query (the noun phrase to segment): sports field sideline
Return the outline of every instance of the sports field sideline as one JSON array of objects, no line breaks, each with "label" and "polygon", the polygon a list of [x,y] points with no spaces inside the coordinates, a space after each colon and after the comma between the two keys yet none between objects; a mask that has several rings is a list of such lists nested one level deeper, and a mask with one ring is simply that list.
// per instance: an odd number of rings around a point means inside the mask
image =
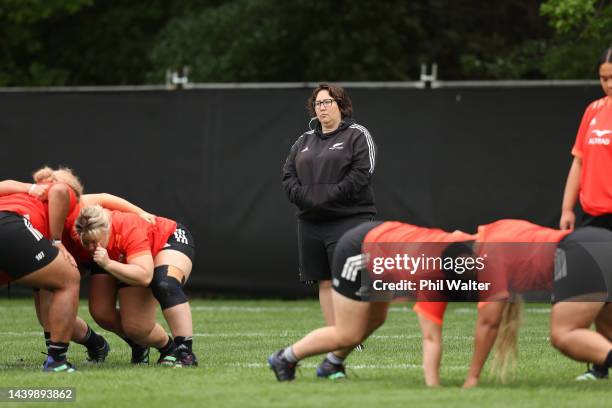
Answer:
[{"label": "sports field sideline", "polygon": [[[104,406],[115,407],[144,405],[148,408],[196,405],[206,407],[308,407],[347,406],[415,407],[440,406],[459,407],[489,406],[554,407],[606,406],[610,396],[610,381],[581,383],[574,381],[574,377],[584,371],[585,365],[571,361],[552,348],[548,341],[549,305],[526,304],[523,325],[520,332],[519,362],[515,378],[505,385],[493,382],[485,376],[480,386],[469,390],[460,389],[471,356],[473,331],[476,314],[474,304],[456,304],[449,307],[444,329],[445,349],[442,364],[443,388],[429,389],[424,386],[421,367],[421,341],[416,318],[409,302],[392,305],[388,321],[365,344],[365,352],[356,352],[347,360],[348,380],[334,381],[316,379],[314,370],[322,357],[307,359],[301,365],[294,383],[278,383],[266,363],[266,357],[274,351],[289,344],[323,323],[317,301],[257,301],[193,300],[192,305],[195,332],[194,349],[200,359],[200,367],[176,369],[155,366],[133,367],[129,364],[130,352],[127,345],[111,333],[100,331],[108,340],[112,349],[105,363],[99,366],[87,366],[84,348],[73,343],[70,348],[70,358],[80,371],[72,374],[51,375],[39,371],[45,356],[35,351],[45,351],[43,336],[38,326],[31,299],[4,299],[0,300],[0,387],[75,387],[77,397],[76,406]],[[97,329],[82,301],[79,315]],[[0,402],[0,406],[42,406],[42,403],[11,403]],[[157,352],[152,351],[152,363],[157,359]]]}]

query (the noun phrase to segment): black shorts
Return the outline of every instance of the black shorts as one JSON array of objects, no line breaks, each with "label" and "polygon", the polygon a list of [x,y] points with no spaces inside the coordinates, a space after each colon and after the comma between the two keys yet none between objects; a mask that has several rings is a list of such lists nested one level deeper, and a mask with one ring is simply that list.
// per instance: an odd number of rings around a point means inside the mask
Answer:
[{"label": "black shorts", "polygon": [[32,225],[29,220],[17,214],[9,212],[0,212],[0,270],[8,274],[11,280],[16,280],[22,277],[38,270],[48,265],[58,256],[59,250],[46,238],[37,230]]},{"label": "black shorts", "polygon": [[313,283],[319,281],[331,279],[332,265],[335,247],[338,241],[343,234],[350,229],[362,223],[373,220],[370,215],[360,215],[362,216],[348,217],[333,221],[321,222],[314,223],[298,219],[297,229],[298,241],[299,273],[299,280],[304,283]]},{"label": "black shorts", "polygon": [[606,214],[595,216],[585,213],[582,218],[581,225],[583,227],[588,226],[604,228],[612,231],[612,214]]},{"label": "black shorts", "polygon": [[608,302],[612,300],[612,232],[606,229],[594,227],[580,227],[563,239],[559,244],[556,252],[553,282],[553,292],[552,299],[553,303],[564,301],[599,301]]},{"label": "black shorts", "polygon": [[166,250],[169,249],[178,251],[186,255],[191,261],[193,263],[195,259],[195,243],[192,235],[190,231],[182,224],[177,222],[176,228],[172,235],[168,239],[165,245],[162,250]]},{"label": "black shorts", "polygon": [[383,223],[379,221],[374,222],[370,221],[361,224],[347,231],[339,240],[335,251],[333,262],[333,271],[332,286],[335,291],[344,296],[357,301],[368,301],[370,297],[370,289],[369,285],[362,286],[362,273],[366,270],[367,266],[364,253],[362,255],[362,244],[368,232]]}]

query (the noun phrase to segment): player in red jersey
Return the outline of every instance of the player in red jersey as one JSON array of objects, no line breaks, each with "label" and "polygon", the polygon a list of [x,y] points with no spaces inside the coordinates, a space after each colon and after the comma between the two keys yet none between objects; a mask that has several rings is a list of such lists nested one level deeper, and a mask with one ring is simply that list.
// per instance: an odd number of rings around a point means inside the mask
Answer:
[{"label": "player in red jersey", "polygon": [[[474,240],[474,236],[457,231],[453,233],[396,222],[366,222],[346,232],[339,241],[334,255],[333,268],[333,300],[335,325],[316,329],[294,344],[270,355],[267,362],[279,381],[289,381],[294,379],[297,362],[306,357],[325,353],[329,353],[317,369],[317,376],[328,378],[340,378],[345,376],[344,360],[354,348],[368,337],[384,323],[393,292],[382,290],[379,294],[376,283],[366,285],[368,272],[378,273],[375,269],[378,259],[391,259],[396,255],[409,253],[422,255],[422,259],[439,257],[451,244]],[[398,273],[395,277],[400,277],[406,274]],[[400,279],[390,283],[401,283]],[[392,272],[391,281],[395,280]]]},{"label": "player in red jersey", "polygon": [[[189,277],[195,254],[195,248],[192,236],[186,227],[171,220],[161,217],[156,217],[155,224],[150,224],[133,214],[105,210],[98,206],[90,206],[82,209],[75,223],[75,231],[80,242],[91,255],[98,266],[122,282],[119,291],[121,327],[126,334],[140,344],[152,344],[147,338],[155,321],[155,299],[160,303],[162,310],[175,338],[162,345],[155,345],[161,351],[158,363],[166,365],[183,366],[196,366],[197,360],[192,349],[192,339],[193,333],[190,307],[182,286]],[[114,294],[108,293],[108,300],[103,307],[112,319],[116,315]]]},{"label": "player in red jersey", "polygon": [[[597,227],[585,227],[572,231],[551,229],[520,220],[503,220],[479,227],[473,253],[488,256],[487,266],[476,278],[482,282],[492,282],[493,290],[480,294],[483,301],[479,308],[472,363],[463,387],[472,387],[478,384],[482,368],[494,344],[498,341],[494,365],[502,376],[516,354],[517,333],[520,322],[520,302],[507,302],[512,294],[535,290],[551,290],[553,302],[551,318],[551,343],[569,358],[595,363],[605,370],[612,364],[612,314],[607,306],[612,287],[612,232]],[[592,323],[596,323],[600,333],[587,330]],[[442,316],[433,314],[435,319]]]},{"label": "player in red jersey", "polygon": [[570,229],[574,227],[575,221],[574,208],[578,197],[585,214],[581,225],[598,226],[612,230],[612,177],[608,176],[612,173],[612,48],[608,48],[602,55],[599,61],[599,75],[602,88],[606,96],[589,104],[582,118],[572,151],[574,157],[566,183],[562,205],[562,214],[560,220],[560,229]]},{"label": "player in red jersey", "polygon": [[[70,233],[73,229],[74,222],[82,206],[99,204],[108,209],[135,213],[148,222],[155,223],[155,217],[149,213],[121,198],[107,193],[91,194],[83,194],[83,187],[81,181],[69,168],[61,167],[55,170],[48,167],[44,167],[33,173],[34,184],[11,181],[7,184],[6,193],[26,192],[46,203],[49,188],[56,183],[62,183],[69,186],[69,208],[61,238],[62,243],[74,257],[85,272],[91,269],[89,254],[80,245],[76,245]],[[84,345],[87,349],[88,361],[99,363],[104,361],[110,350],[109,346],[105,339],[94,331],[84,320],[77,316],[72,339],[76,343]],[[116,280],[108,275],[92,274],[90,286],[103,289],[90,291],[90,310],[94,315],[100,308],[91,307],[105,302],[108,297],[106,293],[110,291],[116,292]],[[140,346],[127,337],[122,331],[119,318],[113,319],[102,320],[101,326],[118,334],[132,348],[132,362],[141,363],[148,358],[148,347]],[[45,290],[35,290],[34,297],[37,316],[40,323],[43,328],[46,343],[50,342],[50,334],[48,328],[48,300],[51,294]],[[103,308],[100,313],[108,311]],[[61,234],[55,233],[56,238]]]},{"label": "player in red jersey", "polygon": [[43,366],[43,371],[60,372],[71,372],[75,370],[67,360],[66,356],[77,312],[80,276],[73,259],[59,241],[52,241],[44,236],[49,236],[49,230],[61,232],[65,217],[69,209],[69,188],[61,184],[53,185],[48,191],[48,201],[46,205],[27,193],[10,194],[16,187],[14,181],[0,181],[0,270],[4,271],[0,279],[5,282],[13,281],[37,288],[43,288],[52,292],[49,301],[49,318],[50,340],[48,348],[48,357]]}]

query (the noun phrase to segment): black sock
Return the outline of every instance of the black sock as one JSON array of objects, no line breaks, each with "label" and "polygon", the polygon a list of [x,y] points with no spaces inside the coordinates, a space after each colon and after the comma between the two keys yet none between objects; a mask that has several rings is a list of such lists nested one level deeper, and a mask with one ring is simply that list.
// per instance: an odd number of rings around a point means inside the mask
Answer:
[{"label": "black sock", "polygon": [[67,352],[68,351],[69,343],[56,342],[50,341],[48,348],[48,355],[53,358],[53,360],[57,362],[65,361]]},{"label": "black sock", "polygon": [[86,334],[82,340],[75,342],[84,346],[88,349],[101,349],[104,345],[104,340],[102,336],[101,336],[91,329],[92,328],[88,325]]},{"label": "black sock", "polygon": [[592,367],[593,370],[600,373],[605,374],[609,373],[608,372],[608,369],[605,365],[593,364]]},{"label": "black sock", "polygon": [[132,340],[127,337],[124,337],[120,336],[120,338],[126,342],[131,348],[138,346],[137,344],[132,341]]},{"label": "black sock", "polygon": [[177,336],[174,338],[174,342],[177,347],[184,345],[191,354],[192,351],[192,344],[193,340],[192,336],[182,337],[184,336]]},{"label": "black sock", "polygon": [[167,344],[160,348],[157,348],[161,355],[164,355],[169,354],[170,351],[174,348],[174,344],[173,339],[169,336],[168,335],[168,339]]},{"label": "black sock", "polygon": [[612,367],[612,350],[610,350],[604,362],[603,367],[605,367],[606,370],[611,367]]},{"label": "black sock", "polygon": [[50,343],[50,339],[51,335],[50,332],[46,331],[44,331],[45,345],[48,350]]}]

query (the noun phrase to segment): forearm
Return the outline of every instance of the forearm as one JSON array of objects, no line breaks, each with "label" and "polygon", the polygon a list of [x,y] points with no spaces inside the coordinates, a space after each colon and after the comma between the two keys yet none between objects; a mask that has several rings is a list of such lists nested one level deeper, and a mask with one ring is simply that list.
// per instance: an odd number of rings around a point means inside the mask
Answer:
[{"label": "forearm", "polygon": [[577,200],[580,187],[580,180],[582,168],[582,164],[581,159],[576,157],[572,163],[567,179],[564,192],[562,204],[562,211],[573,211]]},{"label": "forearm", "polygon": [[150,284],[152,277],[152,272],[147,271],[139,265],[130,264],[126,264],[112,260],[109,260],[107,264],[102,267],[104,269],[123,282],[129,285],[146,287]]},{"label": "forearm", "polygon": [[483,324],[479,324],[477,328],[474,343],[474,349],[473,356],[468,374],[468,378],[479,379],[482,369],[495,342],[497,335],[498,327],[495,325]]},{"label": "forearm", "polygon": [[11,194],[20,193],[28,193],[33,185],[32,183],[24,183],[13,180],[5,180],[0,182],[0,196]]},{"label": "forearm", "polygon": [[425,381],[427,386],[436,386],[440,385],[440,378],[439,374],[442,351],[441,338],[436,339],[423,339],[423,365]]},{"label": "forearm", "polygon": [[61,240],[63,234],[64,224],[69,211],[70,203],[70,197],[66,186],[58,184],[56,184],[49,190],[48,203],[49,231],[51,240]]},{"label": "forearm", "polygon": [[97,194],[87,194],[82,197],[83,202],[86,206],[89,205],[99,205],[107,209],[130,213],[139,214],[146,212],[141,208],[126,200],[120,197],[111,194],[105,193],[101,193]]}]

